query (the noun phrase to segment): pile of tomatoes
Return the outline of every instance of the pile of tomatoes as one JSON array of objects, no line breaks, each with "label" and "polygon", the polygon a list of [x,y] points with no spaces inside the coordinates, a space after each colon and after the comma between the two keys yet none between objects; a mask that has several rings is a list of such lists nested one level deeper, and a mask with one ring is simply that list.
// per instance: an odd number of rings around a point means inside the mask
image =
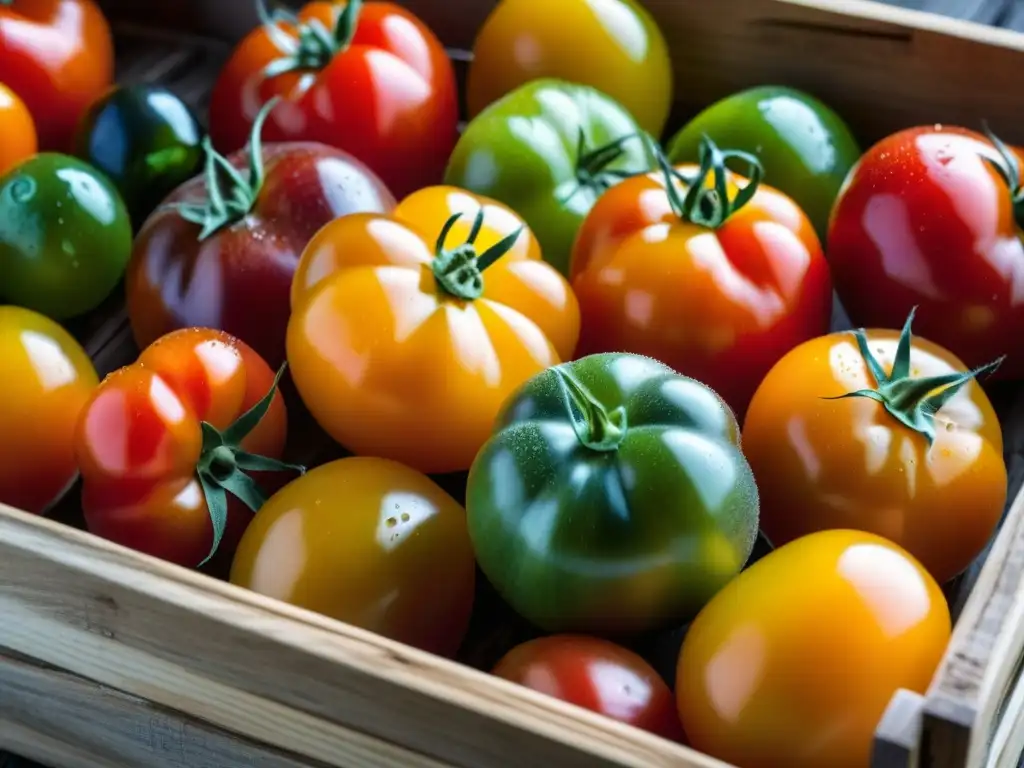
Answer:
[{"label": "pile of tomatoes", "polygon": [[[114,86],[110,28],[92,0],[0,0],[0,283],[0,434],[22,436],[0,441],[0,501],[42,515],[67,492],[78,493],[88,530],[109,540],[442,655],[457,655],[470,622],[479,571],[538,637],[508,652],[493,673],[691,746],[740,766],[867,766],[873,729],[897,688],[924,691],[947,645],[951,618],[940,586],[967,568],[992,537],[1007,499],[1001,428],[978,377],[1022,378],[1024,355],[1006,343],[1024,323],[1024,156],[991,133],[938,125],[904,129],[863,152],[839,115],[811,95],[783,86],[753,87],[707,107],[664,142],[674,86],[669,50],[655,21],[635,0],[502,0],[479,31],[467,82],[468,124],[460,130],[455,75],[437,35],[409,11],[381,0],[314,2],[295,13],[259,2],[260,24],[238,44],[213,87],[208,130],[174,94],[157,86]],[[139,359],[100,381],[88,355],[63,325],[124,294]],[[633,639],[688,626],[671,687],[632,649]],[[307,413],[347,456],[311,467],[289,462],[307,435],[288,428],[288,411]],[[859,330],[830,333],[834,289]],[[759,530],[775,550],[749,565]]]}]

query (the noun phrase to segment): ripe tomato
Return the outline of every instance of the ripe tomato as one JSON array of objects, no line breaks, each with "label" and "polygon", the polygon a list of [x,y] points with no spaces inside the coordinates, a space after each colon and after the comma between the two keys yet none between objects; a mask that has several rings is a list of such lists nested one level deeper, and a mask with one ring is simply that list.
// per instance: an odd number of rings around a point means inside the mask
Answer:
[{"label": "ripe tomato", "polygon": [[441,43],[415,15],[393,3],[333,0],[308,2],[296,16],[278,9],[272,19],[263,12],[263,24],[241,41],[215,83],[210,106],[210,131],[215,145],[223,152],[235,151],[244,143],[261,105],[274,96],[283,96],[286,102],[271,117],[267,127],[268,141],[313,140],[346,150],[374,170],[398,197],[439,181],[457,137],[457,102],[454,72]]},{"label": "ripe tomato", "polygon": [[1024,330],[1024,303],[1018,298],[1024,287],[1024,245],[1021,228],[1024,196],[1020,168],[1024,153],[959,127],[924,126],[905,130],[885,138],[867,151],[849,175],[836,202],[830,222],[827,250],[839,297],[854,323],[870,327],[897,327],[912,307],[918,306],[918,328],[923,336],[943,346],[974,367],[1005,353],[1011,353],[997,375],[1015,379],[1024,376],[1024,354],[1020,354],[1018,339]]},{"label": "ripe tomato", "polygon": [[286,486],[266,502],[242,538],[231,571],[232,583],[440,655],[454,656],[468,627],[474,594],[475,565],[463,508],[429,478],[397,462],[369,457],[351,457],[322,465]]},{"label": "ripe tomato", "polygon": [[813,534],[781,547],[751,566],[717,594],[690,626],[679,657],[676,690],[680,717],[692,747],[742,768],[863,768],[869,765],[873,734],[893,694],[900,688],[924,693],[951,637],[950,613],[938,584],[910,555],[886,539],[862,532],[838,530]]},{"label": "ripe tomato", "polygon": [[942,583],[966,568],[985,546],[1002,515],[1007,489],[1001,429],[989,399],[960,360],[938,345],[911,335],[911,315],[901,333],[885,329],[835,333],[806,342],[783,357],[762,382],[746,416],[742,443],[760,490],[762,530],[776,546],[811,532],[829,528],[852,528],[885,536],[908,550]]},{"label": "ripe tomato", "polygon": [[592,86],[624,105],[644,129],[658,138],[664,129],[672,102],[673,76],[667,44],[655,21],[637,0],[504,0],[496,5],[476,37],[467,84],[467,102],[471,117],[519,86],[544,76]]},{"label": "ripe tomato", "polygon": [[[580,303],[582,322],[579,356],[606,351],[626,351],[653,357],[714,389],[741,416],[761,379],[778,359],[796,345],[828,331],[833,299],[828,267],[811,223],[790,198],[760,182],[761,166],[755,158],[744,153],[721,151],[707,138],[702,145],[702,166],[683,165],[673,170],[662,157],[662,172],[629,178],[606,192],[587,215],[574,246],[571,265],[572,285]],[[727,170],[725,162],[733,157],[751,165],[751,177],[747,181]]]},{"label": "ripe tomato", "polygon": [[0,306],[0,357],[3,361],[4,376],[0,377],[0,473],[0,502],[29,512],[40,513],[60,497],[77,476],[73,444],[76,424],[81,410],[98,384],[97,374],[89,358],[75,339],[57,323],[36,312],[12,306]]},{"label": "ripe tomato", "polygon": [[542,258],[536,239],[517,214],[496,201],[450,187],[426,187],[403,200],[391,215],[357,215],[342,217],[323,228],[306,248],[294,279],[287,345],[293,379],[308,409],[331,436],[354,453],[395,459],[429,474],[465,470],[488,437],[501,404],[514,389],[536,373],[571,356],[578,337],[580,313],[568,282]]},{"label": "ripe tomato", "polygon": [[358,211],[389,212],[395,201],[370,169],[341,151],[316,143],[281,143],[263,147],[260,138],[261,120],[254,125],[249,150],[226,159],[209,149],[206,173],[180,186],[149,218],[136,238],[126,276],[127,307],[136,343],[142,348],[175,328],[208,327],[225,330],[253,347],[272,367],[284,361],[291,281],[302,250],[318,229],[336,217]]},{"label": "ripe tomato", "polygon": [[5,138],[0,148],[0,175],[19,163],[35,154],[37,150],[37,136],[33,119],[24,101],[15,93],[0,81],[0,134]]},{"label": "ripe tomato", "polygon": [[514,648],[502,658],[493,670],[493,674],[537,691],[675,741],[683,741],[683,735],[672,693],[658,674],[642,657],[631,651],[606,640],[583,636],[556,635],[528,641]]},{"label": "ripe tomato", "polygon": [[32,114],[42,150],[68,152],[77,123],[83,111],[111,85],[113,77],[113,44],[109,25],[93,0],[4,0],[0,5],[0,75],[7,86],[21,97]]},{"label": "ripe tomato", "polygon": [[107,376],[84,408],[77,429],[75,450],[84,483],[82,503],[88,530],[109,540],[187,567],[196,567],[217,552],[219,562],[228,562],[253,512],[261,506],[265,497],[254,479],[245,473],[256,472],[262,481],[279,482],[277,471],[291,468],[279,462],[286,436],[286,411],[272,371],[251,348],[221,331],[191,328],[170,333],[144,350],[136,363]]}]

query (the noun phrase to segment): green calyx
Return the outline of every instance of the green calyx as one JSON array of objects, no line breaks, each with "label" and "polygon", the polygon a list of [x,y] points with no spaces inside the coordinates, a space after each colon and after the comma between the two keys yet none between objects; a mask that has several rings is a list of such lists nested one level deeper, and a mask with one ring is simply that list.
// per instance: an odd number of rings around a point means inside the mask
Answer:
[{"label": "green calyx", "polygon": [[482,206],[475,218],[466,242],[452,249],[445,248],[444,243],[452,227],[462,217],[461,213],[454,214],[445,223],[436,242],[432,271],[438,286],[446,293],[458,299],[469,301],[479,298],[484,292],[483,271],[511,250],[524,228],[520,227],[478,256],[474,244],[483,225],[484,215]]},{"label": "green calyx", "polygon": [[610,411],[571,373],[562,364],[552,368],[563,394],[566,410],[580,444],[592,450],[600,452],[608,452],[616,450],[624,438],[627,430],[627,419],[624,406],[620,406]]},{"label": "green calyx", "polygon": [[[267,35],[282,55],[267,65],[262,74],[266,80],[294,71],[319,71],[328,65],[336,55],[346,50],[351,43],[357,29],[362,0],[349,0],[336,19],[333,29],[329,30],[318,18],[302,22],[293,12],[278,7],[268,13],[265,0],[257,0],[256,7]],[[283,22],[295,27],[291,35],[279,26]]]},{"label": "green calyx", "polygon": [[1010,192],[1014,215],[1018,227],[1024,227],[1024,189],[1021,184],[1021,172],[1019,160],[1014,152],[993,133],[989,129],[987,125],[983,127],[986,135],[1000,155],[998,159],[986,156],[982,157],[1000,176],[1005,182]]},{"label": "green calyx", "polygon": [[261,135],[264,123],[271,110],[279,103],[280,99],[276,97],[266,103],[258,114],[253,124],[248,146],[249,158],[248,175],[244,176],[223,156],[214,149],[208,136],[204,137],[202,146],[206,154],[205,174],[207,193],[206,201],[198,203],[181,203],[174,206],[181,217],[200,226],[199,242],[203,241],[222,229],[243,220],[253,208],[262,188],[265,176]]},{"label": "green calyx", "polygon": [[294,471],[304,475],[306,470],[302,466],[285,463],[275,459],[249,453],[241,448],[241,443],[261,421],[271,406],[285,368],[283,364],[275,377],[269,392],[225,430],[221,431],[207,422],[201,422],[203,444],[196,470],[206,499],[214,533],[211,550],[199,566],[206,564],[218,550],[225,531],[227,519],[227,493],[239,498],[253,513],[258,512],[265,502],[266,497],[255,481],[247,472],[273,472]]},{"label": "green calyx", "polygon": [[876,389],[864,389],[825,399],[868,398],[882,404],[886,411],[904,425],[924,436],[930,446],[936,437],[934,415],[970,381],[996,370],[1006,356],[967,372],[954,372],[935,376],[916,378],[910,377],[910,358],[912,343],[911,327],[916,311],[915,307],[908,316],[900,336],[891,373],[887,374],[872,353],[864,329],[853,331],[859,350],[876,384]]},{"label": "green calyx", "polygon": [[634,175],[632,172],[609,167],[625,155],[624,144],[630,140],[643,138],[641,134],[627,134],[604,145],[592,149],[588,147],[584,131],[581,126],[578,136],[576,156],[577,156],[576,177],[578,185],[562,202],[568,202],[580,189],[589,188],[600,194],[624,179]]}]

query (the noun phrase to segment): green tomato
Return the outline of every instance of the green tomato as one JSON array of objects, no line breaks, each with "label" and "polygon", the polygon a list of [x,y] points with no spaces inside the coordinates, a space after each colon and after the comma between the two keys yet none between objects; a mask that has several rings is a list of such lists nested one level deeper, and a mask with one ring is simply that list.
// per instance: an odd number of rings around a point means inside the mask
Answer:
[{"label": "green tomato", "polygon": [[0,296],[3,300],[47,315],[58,320],[74,317],[95,308],[111,293],[121,278],[131,253],[132,233],[127,211],[112,183],[100,172],[78,159],[55,153],[43,153],[30,158],[0,177]]},{"label": "green tomato", "polygon": [[523,616],[549,632],[615,633],[644,631],[677,625],[691,619],[709,599],[741,570],[753,549],[758,527],[758,496],[752,472],[739,449],[739,427],[730,409],[711,389],[648,357],[608,352],[551,368],[529,380],[504,404],[493,434],[476,458],[469,473],[466,499],[470,534],[481,569],[507,602]]},{"label": "green tomato", "polygon": [[[751,153],[760,159],[765,170],[765,182],[791,197],[807,214],[823,243],[827,232],[829,214],[845,177],[860,155],[860,150],[850,130],[837,114],[816,98],[792,88],[776,86],[760,86],[731,95],[706,108],[678,132],[670,142],[668,156],[673,163],[697,162],[701,137],[706,134],[719,146]],[[744,173],[743,165],[736,165],[733,170]]]},{"label": "green tomato", "polygon": [[622,178],[651,169],[644,134],[632,116],[618,102],[590,87],[552,79],[539,79],[522,86],[487,107],[468,125],[452,154],[444,182],[503,202],[521,215],[538,238],[545,260],[568,276],[571,251],[576,232],[600,195]]},{"label": "green tomato", "polygon": [[113,181],[129,210],[135,227],[139,228],[145,219],[168,194],[200,171],[204,157],[201,126],[189,108],[172,92],[161,86],[140,85],[115,88],[91,106],[79,124],[75,139],[75,155],[101,170]]}]

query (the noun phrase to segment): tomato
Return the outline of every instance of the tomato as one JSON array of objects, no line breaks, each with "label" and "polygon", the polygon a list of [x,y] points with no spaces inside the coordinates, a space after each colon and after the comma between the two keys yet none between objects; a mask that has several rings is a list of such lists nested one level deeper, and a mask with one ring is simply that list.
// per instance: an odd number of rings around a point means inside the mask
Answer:
[{"label": "tomato", "polygon": [[629,354],[603,354],[557,366],[530,379],[506,401],[496,421],[493,437],[482,447],[470,470],[466,492],[469,527],[479,566],[504,599],[524,617],[550,632],[625,633],[676,626],[691,617],[742,568],[752,550],[758,527],[757,491],[750,468],[739,450],[739,426],[727,406],[708,388],[651,359]]},{"label": "tomato", "polygon": [[77,477],[73,441],[78,415],[98,383],[97,374],[87,354],[73,337],[54,321],[33,311],[11,306],[0,306],[0,353],[5,373],[0,382],[0,462],[0,502],[33,513],[42,513],[59,498]]},{"label": "tomato", "polygon": [[[831,319],[832,293],[828,267],[810,222],[791,199],[760,181],[762,169],[756,158],[744,153],[720,150],[710,139],[704,139],[701,168],[686,164],[673,170],[662,157],[662,172],[633,177],[606,191],[587,216],[574,246],[571,266],[572,284],[581,306],[582,328],[578,354],[623,350],[651,356],[713,388],[741,416],[759,382],[778,359],[797,344],[826,332]],[[729,158],[748,163],[751,175],[747,181],[725,169]]]},{"label": "tomato", "polygon": [[672,692],[653,668],[639,655],[606,640],[582,636],[560,635],[535,639],[519,645],[504,656],[493,670],[494,675],[674,741],[684,741]]},{"label": "tomato", "polygon": [[673,75],[667,44],[655,21],[637,0],[502,0],[492,11],[476,37],[467,83],[467,102],[471,118],[504,95],[535,78],[553,77],[594,87],[621,103],[647,132],[660,137],[667,120],[673,96]]},{"label": "tomato", "polygon": [[37,135],[33,119],[24,101],[0,81],[0,132],[5,138],[0,150],[0,174],[4,173],[14,166],[34,155],[37,151]]},{"label": "tomato", "polygon": [[683,127],[670,142],[668,157],[673,163],[698,162],[701,139],[706,134],[720,145],[751,153],[760,160],[765,170],[765,181],[793,199],[808,216],[820,238],[825,240],[831,207],[848,172],[860,156],[860,149],[850,130],[839,115],[822,102],[808,94],[792,88],[779,86],[758,86],[731,95],[709,106]]},{"label": "tomato", "polygon": [[94,0],[3,0],[0,4],[0,77],[27,105],[34,119],[41,147],[50,151],[69,151],[75,127],[83,111],[111,85],[114,72],[114,53],[110,27]]},{"label": "tomato", "polygon": [[474,594],[475,567],[463,508],[428,477],[397,462],[369,457],[351,457],[322,465],[286,486],[266,502],[245,533],[232,566],[231,581],[248,589],[328,616],[440,655],[451,656],[458,650],[468,626]]},{"label": "tomato", "polygon": [[536,239],[515,212],[493,200],[444,186],[427,188],[404,199],[390,216],[365,214],[342,217],[323,228],[304,251],[293,285],[287,347],[293,380],[310,412],[331,437],[356,454],[389,457],[429,474],[467,470],[487,437],[503,400],[533,374],[572,355],[579,332],[579,308],[566,280],[542,258]]},{"label": "tomato", "polygon": [[76,429],[75,452],[83,481],[82,504],[88,530],[104,538],[189,568],[204,564],[216,553],[220,563],[229,562],[243,531],[266,498],[252,472],[267,485],[280,482],[282,471],[295,468],[278,461],[286,439],[286,410],[274,376],[265,362],[249,346],[219,330],[191,328],[170,333],[143,351],[136,363],[107,376],[85,406]]},{"label": "tomato", "polygon": [[897,327],[912,307],[918,307],[918,329],[923,336],[945,347],[972,367],[1006,353],[1011,353],[997,375],[1018,380],[1024,375],[1024,356],[1019,351],[1018,337],[1024,329],[1024,303],[1019,298],[1024,282],[1024,243],[1021,239],[1024,199],[1020,168],[1024,153],[961,127],[930,126],[907,129],[884,139],[869,149],[851,172],[834,206],[828,238],[828,254],[839,297],[854,324],[875,327]]},{"label": "tomato", "polygon": [[233,151],[244,143],[260,107],[273,96],[284,96],[284,104],[271,117],[266,128],[268,141],[310,140],[330,144],[350,153],[373,169],[398,197],[441,180],[446,161],[456,141],[458,112],[454,71],[441,43],[415,15],[391,2],[321,1],[308,2],[296,16],[278,8],[271,19],[263,11],[263,24],[241,41],[215,83],[210,106],[210,129],[215,145],[223,152]]},{"label": "tomato", "polygon": [[116,189],[103,174],[78,159],[55,153],[42,153],[34,156],[10,169],[0,181],[0,298],[43,313],[59,320],[73,317],[94,309],[111,293],[120,281],[131,253],[132,233],[127,211]]},{"label": "tomato", "polygon": [[622,106],[592,88],[545,78],[524,85],[490,105],[467,126],[455,149],[446,172],[446,182],[498,200],[520,213],[538,238],[545,259],[567,275],[572,244],[585,217],[601,194],[626,176],[651,169],[640,128]]},{"label": "tomato", "polygon": [[863,768],[869,765],[874,731],[894,693],[900,688],[924,694],[949,642],[951,626],[949,610],[939,586],[916,560],[892,542],[868,533],[838,530],[814,533],[781,547],[750,567],[715,596],[689,628],[679,658],[676,689],[680,718],[692,747],[742,768]]},{"label": "tomato", "polygon": [[769,373],[754,396],[744,425],[743,444],[761,490],[762,529],[776,546],[808,533],[829,528],[848,528],[872,532],[889,538],[912,553],[941,584],[965,569],[984,547],[1001,519],[1008,489],[1000,425],[989,399],[973,378],[989,369],[966,371],[962,362],[942,347],[911,335],[911,314],[902,332],[879,330],[834,333],[805,343],[788,353]]},{"label": "tomato", "polygon": [[[225,158],[208,148],[206,173],[179,187],[148,219],[136,239],[126,277],[127,307],[135,340],[141,348],[174,329],[197,326],[223,329],[252,346],[272,367],[284,361],[291,282],[303,248],[320,228],[340,215],[360,211],[386,212],[394,207],[394,200],[371,170],[341,151],[317,143],[281,143],[263,147],[260,138],[261,121],[256,122],[248,151]],[[265,117],[272,104],[261,113]]]},{"label": "tomato", "polygon": [[177,96],[163,86],[138,85],[115,87],[91,106],[80,121],[75,138],[75,154],[105,173],[116,185],[131,214],[133,223],[137,229],[157,205],[174,189],[194,176],[202,168],[203,152],[201,146],[202,130],[194,114]]}]

